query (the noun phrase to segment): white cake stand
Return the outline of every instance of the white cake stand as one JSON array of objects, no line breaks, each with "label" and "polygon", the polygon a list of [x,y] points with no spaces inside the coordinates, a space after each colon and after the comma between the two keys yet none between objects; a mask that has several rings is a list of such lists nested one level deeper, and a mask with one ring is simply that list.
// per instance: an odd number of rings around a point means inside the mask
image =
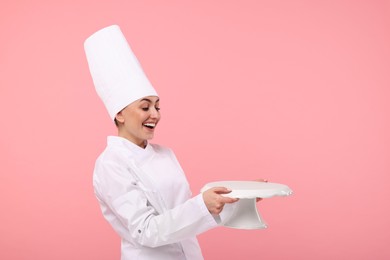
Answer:
[{"label": "white cake stand", "polygon": [[288,196],[292,194],[292,190],[287,186],[282,184],[274,183],[251,181],[220,181],[218,182],[212,182],[205,185],[201,190],[202,193],[207,190],[214,187],[225,187],[233,191],[232,192],[223,196],[241,199],[237,202],[232,204],[225,204],[223,211],[220,214],[221,220],[221,224],[228,227],[242,229],[260,229],[268,227],[262,219],[256,207],[256,198],[269,198],[275,196]]}]

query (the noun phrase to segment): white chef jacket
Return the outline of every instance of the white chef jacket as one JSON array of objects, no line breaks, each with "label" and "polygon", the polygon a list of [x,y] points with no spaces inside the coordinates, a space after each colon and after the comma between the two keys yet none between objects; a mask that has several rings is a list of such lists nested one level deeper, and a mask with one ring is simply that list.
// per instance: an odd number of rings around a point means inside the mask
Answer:
[{"label": "white chef jacket", "polygon": [[158,145],[148,144],[144,149],[121,137],[109,136],[107,142],[107,146],[96,162],[93,178],[94,190],[104,216],[121,238],[121,260],[137,259],[170,260],[182,259],[193,260],[203,259],[196,235],[217,226],[218,224],[205,205],[201,194],[191,198],[191,192],[185,176],[173,152],[169,149]]}]

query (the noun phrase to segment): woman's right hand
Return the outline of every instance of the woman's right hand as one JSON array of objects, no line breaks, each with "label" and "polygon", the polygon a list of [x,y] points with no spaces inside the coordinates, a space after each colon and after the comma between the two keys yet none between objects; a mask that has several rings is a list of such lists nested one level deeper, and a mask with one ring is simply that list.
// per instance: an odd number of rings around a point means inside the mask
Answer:
[{"label": "woman's right hand", "polygon": [[236,198],[231,198],[220,195],[223,194],[227,194],[231,192],[232,191],[224,187],[213,187],[203,192],[203,199],[207,208],[208,208],[209,212],[214,215],[218,215],[223,209],[224,205],[227,203],[234,203],[238,201],[240,199]]}]

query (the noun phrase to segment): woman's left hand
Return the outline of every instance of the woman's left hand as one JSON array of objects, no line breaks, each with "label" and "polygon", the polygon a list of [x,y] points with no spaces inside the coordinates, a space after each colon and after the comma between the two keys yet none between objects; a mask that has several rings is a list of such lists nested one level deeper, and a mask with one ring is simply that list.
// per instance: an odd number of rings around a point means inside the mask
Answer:
[{"label": "woman's left hand", "polygon": [[[264,182],[268,182],[268,180],[266,179],[257,179],[253,181]],[[262,198],[256,198],[256,202],[258,202],[262,200]]]}]

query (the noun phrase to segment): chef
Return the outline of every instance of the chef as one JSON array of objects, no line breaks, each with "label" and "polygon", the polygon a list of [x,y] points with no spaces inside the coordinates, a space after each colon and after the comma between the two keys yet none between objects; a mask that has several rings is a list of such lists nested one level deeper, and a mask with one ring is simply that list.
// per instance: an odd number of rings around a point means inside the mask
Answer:
[{"label": "chef", "polygon": [[107,137],[107,146],[96,161],[93,177],[94,190],[104,216],[115,231],[121,238],[121,260],[138,259],[168,260],[183,259],[204,259],[195,236],[219,225],[219,214],[226,203],[235,203],[237,199],[221,196],[231,191],[223,187],[212,188],[199,195],[192,197],[188,182],[172,150],[149,142],[153,137],[160,119],[160,101],[157,93],[147,78],[120,29],[116,24],[102,29],[90,36],[84,43],[88,64],[96,90],[118,130],[118,135]]}]

